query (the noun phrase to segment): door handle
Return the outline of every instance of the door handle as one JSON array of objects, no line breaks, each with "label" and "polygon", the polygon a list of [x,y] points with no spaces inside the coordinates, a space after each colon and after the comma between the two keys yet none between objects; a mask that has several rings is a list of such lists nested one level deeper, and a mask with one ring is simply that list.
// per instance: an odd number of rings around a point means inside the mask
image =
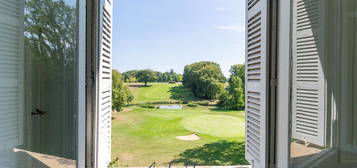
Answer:
[{"label": "door handle", "polygon": [[30,114],[35,115],[43,115],[47,113],[46,111],[43,111],[39,109],[34,110],[37,112],[33,112]]}]

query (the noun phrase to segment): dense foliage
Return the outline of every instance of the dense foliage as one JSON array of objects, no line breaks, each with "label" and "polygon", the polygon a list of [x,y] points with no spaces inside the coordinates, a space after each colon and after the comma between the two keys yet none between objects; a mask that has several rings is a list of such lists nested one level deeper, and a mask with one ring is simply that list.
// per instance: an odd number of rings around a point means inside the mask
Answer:
[{"label": "dense foliage", "polygon": [[182,80],[182,75],[180,74],[178,74],[171,69],[169,72],[160,73],[162,72],[156,72],[157,74],[157,82],[181,82]]},{"label": "dense foliage", "polygon": [[113,70],[112,73],[112,109],[117,111],[121,111],[123,107],[129,104],[133,99],[134,98],[127,86],[125,85],[123,79],[122,74],[120,74],[117,70]]},{"label": "dense foliage", "polygon": [[155,81],[157,77],[155,72],[149,69],[145,69],[147,70],[141,70],[137,71],[135,75],[136,75],[136,78],[138,82],[143,82],[145,85],[146,87],[148,82],[153,82]]},{"label": "dense foliage", "polygon": [[131,71],[127,71],[123,73],[124,82],[137,82],[136,73],[139,71],[137,70],[129,70]]},{"label": "dense foliage", "polygon": [[219,100],[218,106],[219,106],[226,109],[243,109],[245,104],[244,83],[242,79],[243,77],[243,80],[245,76],[244,65],[233,65],[230,70],[231,74],[228,82],[229,84],[225,91],[220,95]]},{"label": "dense foliage", "polygon": [[219,65],[219,64],[213,62],[203,61],[202,61],[185,66],[184,70],[183,79],[183,85],[187,88],[191,90],[197,97],[211,99],[217,99],[223,90],[224,86],[224,84],[226,80],[223,74]]},{"label": "dense foliage", "polygon": [[243,64],[235,64],[237,65],[232,65],[230,70],[231,76],[238,76],[242,81],[244,86],[245,80],[245,65]]},{"label": "dense foliage", "polygon": [[[152,81],[150,82],[181,82],[182,80],[182,75],[180,74],[178,74],[171,69],[169,72],[161,72],[149,70],[152,71],[155,75],[155,79]],[[123,73],[124,81],[127,82],[140,82],[138,78],[137,77],[137,73],[144,70],[132,70]]]}]

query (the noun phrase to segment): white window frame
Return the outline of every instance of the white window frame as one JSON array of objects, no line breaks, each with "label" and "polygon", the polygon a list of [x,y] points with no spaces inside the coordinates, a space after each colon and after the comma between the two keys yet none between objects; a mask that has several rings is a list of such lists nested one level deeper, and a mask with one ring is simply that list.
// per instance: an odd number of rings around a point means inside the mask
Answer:
[{"label": "white window frame", "polygon": [[79,58],[78,61],[78,103],[77,134],[77,157],[76,166],[79,168],[85,168],[85,161],[86,127],[86,86],[86,30],[86,0],[77,0],[78,6],[78,54],[77,52]]},{"label": "white window frame", "polygon": [[290,46],[291,32],[291,2],[286,0],[280,0],[278,8],[278,30],[277,55],[278,59],[277,64],[277,86],[276,119],[276,145],[275,149],[276,153],[276,168],[285,168],[289,167],[290,151],[290,129],[291,127],[290,122],[290,118],[291,114],[289,113],[291,105],[289,100],[291,95],[290,94],[291,69],[291,65],[292,53]]}]

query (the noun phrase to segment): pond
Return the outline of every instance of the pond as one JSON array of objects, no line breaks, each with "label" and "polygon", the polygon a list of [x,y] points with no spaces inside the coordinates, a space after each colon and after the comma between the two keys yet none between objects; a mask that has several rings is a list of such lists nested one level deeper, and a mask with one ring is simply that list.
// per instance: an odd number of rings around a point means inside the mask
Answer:
[{"label": "pond", "polygon": [[159,105],[155,107],[158,107],[156,108],[163,109],[181,109],[184,107],[181,105]]}]

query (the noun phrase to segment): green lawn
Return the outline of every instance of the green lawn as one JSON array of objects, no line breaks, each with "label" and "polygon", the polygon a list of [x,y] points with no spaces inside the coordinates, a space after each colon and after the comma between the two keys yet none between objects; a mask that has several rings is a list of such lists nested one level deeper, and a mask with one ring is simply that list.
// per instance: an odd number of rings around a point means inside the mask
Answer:
[{"label": "green lawn", "polygon": [[[201,165],[229,165],[248,164],[244,159],[244,112],[240,111],[224,111],[211,106],[187,107],[175,110],[142,108],[137,106],[129,106],[122,112],[113,113],[112,138],[112,158],[119,157],[118,166],[147,166],[154,162],[162,166],[167,166],[171,161],[176,165],[192,164]],[[199,100],[186,90],[179,84],[154,83],[151,87],[143,87],[135,86],[131,88],[135,97],[135,103],[160,102],[181,100],[182,101],[192,101]],[[185,141],[176,139],[176,136],[183,136],[193,134],[199,135],[200,139],[195,141]]]},{"label": "green lawn", "polygon": [[140,83],[127,83],[127,84],[132,91],[134,96],[134,100],[133,103],[135,104],[139,103],[158,102],[167,102],[186,101],[190,101],[199,100],[198,98],[194,97],[192,93],[186,89],[180,84],[157,83],[149,83],[149,87],[142,86],[144,85]]}]

